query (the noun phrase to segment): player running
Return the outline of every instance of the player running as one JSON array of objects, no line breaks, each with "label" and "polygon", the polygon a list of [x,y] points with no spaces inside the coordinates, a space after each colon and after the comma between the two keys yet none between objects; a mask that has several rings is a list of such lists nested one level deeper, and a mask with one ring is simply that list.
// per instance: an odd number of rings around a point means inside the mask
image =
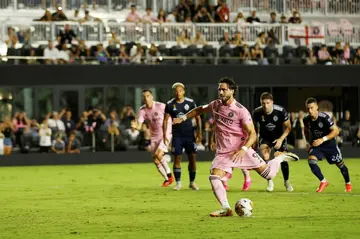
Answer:
[{"label": "player running", "polygon": [[[257,131],[259,135],[260,152],[261,156],[265,161],[269,161],[270,159],[271,150],[273,149],[280,152],[288,152],[286,138],[291,131],[291,125],[287,111],[283,107],[279,105],[273,104],[273,96],[267,92],[263,92],[260,98],[261,106],[255,109],[253,113],[253,118],[254,122],[257,127]],[[287,161],[281,162],[281,168],[284,180],[284,185],[287,191],[293,191],[293,188],[290,183],[289,178],[289,165]],[[252,181],[248,170],[243,170],[245,180],[244,181],[243,189],[241,190],[247,191],[250,187]],[[267,191],[272,192],[274,189],[274,182],[270,179],[268,182]]]},{"label": "player running", "polygon": [[[202,133],[201,118],[196,116],[197,132],[197,136],[195,141],[194,128],[191,120],[188,120],[178,125],[173,125],[172,128],[173,139],[172,142],[172,152],[175,157],[173,168],[176,184],[175,190],[180,190],[182,186],[181,183],[181,161],[183,152],[183,148],[188,156],[189,163],[188,168],[190,181],[189,188],[195,190],[199,190],[198,186],[195,184],[196,172],[196,142],[201,141],[202,137]],[[181,83],[175,83],[172,87],[176,97],[168,101],[165,110],[165,114],[164,121],[167,122],[170,117],[173,118],[181,117],[196,107],[195,101],[189,98],[185,97],[185,86]],[[165,134],[164,134],[164,141],[167,146],[170,140]],[[167,129],[167,124],[164,123],[164,133]]]},{"label": "player running", "polygon": [[318,165],[318,160],[322,160],[323,157],[325,157],[329,164],[336,164],[344,178],[345,182],[345,192],[352,192],[352,186],[350,182],[350,178],[349,174],[348,169],[345,164],[340,150],[336,143],[335,138],[339,134],[339,130],[337,126],[333,122],[328,114],[318,111],[318,106],[316,98],[308,98],[305,103],[308,113],[308,114],[303,120],[305,128],[310,131],[310,137],[311,147],[309,143],[307,146],[308,154],[309,152],[308,162],[312,172],[320,181],[320,185],[316,192],[322,192],[328,186],[328,182],[323,175],[319,166]]},{"label": "player running", "polygon": [[[153,156],[154,162],[159,172],[165,180],[162,185],[163,187],[167,187],[175,181],[171,173],[166,157],[164,157],[164,153],[168,152],[167,146],[163,143],[163,128],[164,116],[165,104],[160,102],[155,101],[154,102],[152,92],[146,88],[142,93],[144,105],[140,107],[137,121],[134,121],[131,123],[133,127],[139,130],[142,128],[142,125],[146,119],[149,123],[151,135],[151,141],[150,150]],[[171,120],[166,121],[169,126],[167,131],[165,133],[166,137],[170,139],[171,137]]]},{"label": "player running", "polygon": [[180,117],[173,120],[173,124],[178,124],[190,118],[198,116],[206,112],[212,112],[214,118],[216,147],[216,155],[211,166],[211,174],[209,178],[214,193],[218,201],[221,205],[222,209],[212,212],[209,216],[218,217],[232,216],[232,210],[227,199],[227,193],[223,185],[222,181],[227,173],[232,174],[232,168],[253,169],[266,179],[271,179],[275,177],[280,167],[280,163],[288,159],[297,160],[292,153],[276,153],[277,157],[271,160],[268,164],[250,147],[256,143],[256,133],[251,116],[247,109],[234,99],[235,92],[237,91],[237,86],[231,78],[224,78],[220,79],[218,89],[219,99],[213,101],[207,105],[196,108],[190,112]]}]

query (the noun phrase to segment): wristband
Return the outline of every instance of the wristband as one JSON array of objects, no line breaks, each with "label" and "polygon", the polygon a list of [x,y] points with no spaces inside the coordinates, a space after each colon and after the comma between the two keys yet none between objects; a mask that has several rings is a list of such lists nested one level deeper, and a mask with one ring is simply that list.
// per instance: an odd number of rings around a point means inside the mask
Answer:
[{"label": "wristband", "polygon": [[329,139],[325,136],[322,138],[324,142],[328,140]]},{"label": "wristband", "polygon": [[187,117],[186,115],[182,115],[184,116],[179,117],[183,119],[183,121],[186,121]]},{"label": "wristband", "polygon": [[244,146],[243,146],[240,148],[246,152],[248,149],[248,147]]}]

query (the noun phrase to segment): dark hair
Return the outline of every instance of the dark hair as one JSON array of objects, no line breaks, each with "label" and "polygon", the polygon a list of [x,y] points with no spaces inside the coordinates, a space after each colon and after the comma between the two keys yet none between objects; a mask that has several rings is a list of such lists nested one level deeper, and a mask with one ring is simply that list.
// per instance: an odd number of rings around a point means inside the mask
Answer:
[{"label": "dark hair", "polygon": [[136,8],[136,6],[137,5],[133,4],[132,3],[131,8]]},{"label": "dark hair", "polygon": [[229,77],[224,77],[219,80],[219,84],[224,83],[226,83],[228,85],[229,89],[235,90],[234,91],[233,97],[234,95],[235,97],[236,92],[238,89],[238,87],[233,79]]},{"label": "dark hair", "polygon": [[310,97],[306,99],[305,104],[307,105],[312,103],[316,103],[317,105],[317,100],[315,98],[311,97]]},{"label": "dark hair", "polygon": [[149,89],[145,89],[141,92],[143,93],[148,92],[151,94],[152,94],[152,91]]},{"label": "dark hair", "polygon": [[266,92],[262,93],[260,97],[260,101],[267,100],[273,100],[273,98],[272,94],[269,93],[269,92]]}]

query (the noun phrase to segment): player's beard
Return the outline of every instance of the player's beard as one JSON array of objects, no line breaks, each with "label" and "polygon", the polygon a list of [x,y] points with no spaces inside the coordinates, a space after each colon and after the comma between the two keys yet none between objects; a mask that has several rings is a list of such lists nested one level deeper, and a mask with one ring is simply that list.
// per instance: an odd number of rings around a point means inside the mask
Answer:
[{"label": "player's beard", "polygon": [[228,103],[226,102],[230,100],[231,96],[220,96],[220,98],[223,104],[224,104]]}]

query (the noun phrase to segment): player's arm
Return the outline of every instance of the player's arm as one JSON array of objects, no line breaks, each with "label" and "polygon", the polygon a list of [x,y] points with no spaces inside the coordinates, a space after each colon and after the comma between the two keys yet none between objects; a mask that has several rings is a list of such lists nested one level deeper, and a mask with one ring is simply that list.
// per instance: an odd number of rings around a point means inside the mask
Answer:
[{"label": "player's arm", "polygon": [[183,122],[187,119],[188,119],[199,116],[204,113],[210,111],[211,107],[208,105],[204,105],[195,108],[186,114],[179,118],[174,118],[173,120],[173,124],[179,124]]},{"label": "player's arm", "polygon": [[257,137],[254,124],[252,122],[244,125],[244,126],[246,133],[247,131],[248,137],[245,143],[233,156],[233,161],[235,162],[242,159],[248,149],[253,146],[257,139]]},{"label": "player's arm", "polygon": [[315,147],[319,146],[320,145],[326,141],[330,140],[338,136],[339,134],[339,130],[335,123],[334,123],[329,117],[326,122],[326,123],[330,130],[330,132],[329,134],[324,136],[321,138],[315,140],[312,145]]},{"label": "player's arm", "polygon": [[285,140],[285,139],[289,134],[291,131],[292,127],[289,119],[287,120],[283,123],[284,128],[284,132],[283,133],[280,137],[279,139],[281,139],[281,141]]},{"label": "player's arm", "polygon": [[211,133],[210,138],[210,142],[209,146],[211,151],[215,151],[216,147],[215,134],[216,126],[214,122],[211,128],[210,135]]},{"label": "player's arm", "polygon": [[202,140],[202,134],[203,136],[202,127],[202,121],[200,116],[196,116],[195,120],[196,118],[197,132],[197,143]]},{"label": "player's arm", "polygon": [[143,123],[140,122],[136,119],[131,122],[131,127],[134,128],[139,131],[141,130]]},{"label": "player's arm", "polygon": [[171,114],[165,113],[163,123],[163,138],[165,143],[165,139],[167,140],[169,139],[166,139],[166,135],[168,124],[168,122],[170,115]]}]

